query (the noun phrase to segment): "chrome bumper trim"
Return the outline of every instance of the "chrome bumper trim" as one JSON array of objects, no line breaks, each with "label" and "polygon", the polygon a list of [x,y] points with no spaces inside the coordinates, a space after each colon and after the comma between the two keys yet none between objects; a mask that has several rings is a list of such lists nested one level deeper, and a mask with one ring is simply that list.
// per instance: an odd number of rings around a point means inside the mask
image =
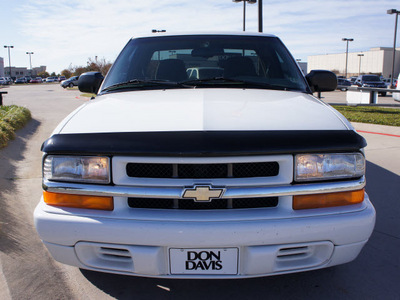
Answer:
[{"label": "chrome bumper trim", "polygon": [[[349,191],[362,189],[366,185],[365,176],[357,180],[317,183],[288,185],[276,186],[233,187],[226,187],[226,190],[222,197],[227,199],[244,198],[265,197],[288,196],[327,193]],[[55,182],[44,180],[43,187],[44,191],[71,194],[102,196],[127,197],[154,198],[176,199],[181,198],[186,187],[145,187],[117,186],[82,184],[59,182]]]}]

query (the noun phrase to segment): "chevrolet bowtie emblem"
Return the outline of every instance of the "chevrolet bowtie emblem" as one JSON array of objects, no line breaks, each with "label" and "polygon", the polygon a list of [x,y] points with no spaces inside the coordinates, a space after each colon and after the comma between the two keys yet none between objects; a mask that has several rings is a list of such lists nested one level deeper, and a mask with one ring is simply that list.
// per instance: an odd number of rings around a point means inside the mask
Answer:
[{"label": "chevrolet bowtie emblem", "polygon": [[183,192],[182,198],[188,199],[192,199],[196,202],[209,202],[213,199],[221,197],[225,189],[221,188],[213,188],[209,186],[196,186],[193,188],[189,188],[185,189],[184,194]]}]

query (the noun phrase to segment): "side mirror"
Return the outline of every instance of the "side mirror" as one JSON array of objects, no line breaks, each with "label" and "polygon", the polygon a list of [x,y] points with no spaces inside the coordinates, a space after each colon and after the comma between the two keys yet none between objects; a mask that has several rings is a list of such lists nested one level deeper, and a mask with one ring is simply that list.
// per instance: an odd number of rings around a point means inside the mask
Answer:
[{"label": "side mirror", "polygon": [[88,93],[97,94],[97,93],[104,78],[104,76],[99,72],[87,72],[82,74],[81,74],[78,81],[78,87],[81,92]]},{"label": "side mirror", "polygon": [[337,78],[335,74],[333,72],[324,70],[313,70],[308,74],[306,75],[306,79],[312,91],[312,92],[316,92],[333,91],[336,89],[337,85]]}]

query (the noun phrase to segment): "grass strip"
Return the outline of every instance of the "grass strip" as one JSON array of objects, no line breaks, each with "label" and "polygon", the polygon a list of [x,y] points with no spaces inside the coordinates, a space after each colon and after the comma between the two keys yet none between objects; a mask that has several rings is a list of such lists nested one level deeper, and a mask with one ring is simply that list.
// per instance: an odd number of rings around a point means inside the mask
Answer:
[{"label": "grass strip", "polygon": [[82,93],[81,96],[84,97],[93,98],[91,97],[96,97],[96,94],[88,93]]},{"label": "grass strip", "polygon": [[366,106],[355,106],[357,107],[349,106],[334,106],[334,108],[344,115],[349,121],[354,122],[366,123],[383,125],[394,126],[400,126],[400,109]]},{"label": "grass strip", "polygon": [[0,148],[5,147],[9,141],[15,137],[15,131],[23,127],[31,118],[31,113],[27,108],[21,107],[14,105],[8,106],[0,106]]}]

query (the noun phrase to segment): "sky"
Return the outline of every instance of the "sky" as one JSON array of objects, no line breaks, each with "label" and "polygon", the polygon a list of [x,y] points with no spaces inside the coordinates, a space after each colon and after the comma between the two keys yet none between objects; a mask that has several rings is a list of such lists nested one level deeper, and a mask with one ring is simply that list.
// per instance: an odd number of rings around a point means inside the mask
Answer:
[{"label": "sky", "polygon": [[[168,32],[231,31],[243,31],[243,3],[235,3],[231,0],[173,0],[67,0],[0,0],[0,18],[1,22],[0,41],[1,45],[13,45],[11,52],[11,66],[29,67],[29,56],[25,52],[35,52],[32,56],[32,67],[47,66],[47,71],[59,73],[64,69],[75,66],[85,66],[89,58],[97,57],[113,62],[128,40],[136,35],[151,34],[151,29],[164,29]],[[346,44],[341,38],[354,38],[349,44],[349,52],[366,51],[374,47],[393,47],[395,20],[395,15],[388,15],[386,11],[393,8],[400,11],[400,1],[394,0],[263,0],[263,32],[276,35],[283,41],[295,58],[305,62],[310,55],[346,52]],[[258,4],[246,4],[246,31],[258,32]],[[9,65],[7,48],[0,47],[0,57],[4,58],[5,68]],[[397,48],[400,43],[399,30]]]}]

